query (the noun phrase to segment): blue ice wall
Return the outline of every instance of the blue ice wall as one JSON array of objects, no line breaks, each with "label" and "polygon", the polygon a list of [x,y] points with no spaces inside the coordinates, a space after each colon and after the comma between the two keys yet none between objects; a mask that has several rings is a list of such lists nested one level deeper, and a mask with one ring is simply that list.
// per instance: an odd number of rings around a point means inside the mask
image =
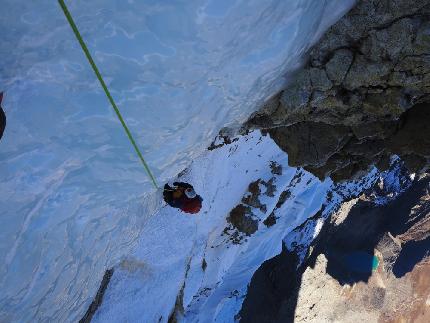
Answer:
[{"label": "blue ice wall", "polygon": [[[0,147],[0,321],[32,322],[37,321],[73,322],[80,318],[95,294],[105,269],[113,265],[134,246],[148,211],[142,202],[152,188],[117,119],[108,103],[56,1],[3,0],[1,4],[0,33],[0,90],[5,91],[4,106],[8,122]],[[67,4],[138,143],[160,183],[174,176],[206,148],[221,127],[241,123],[266,98],[278,90],[290,70],[297,67],[310,45],[352,5],[352,0],[197,0],[169,1],[143,0],[68,0]]]}]

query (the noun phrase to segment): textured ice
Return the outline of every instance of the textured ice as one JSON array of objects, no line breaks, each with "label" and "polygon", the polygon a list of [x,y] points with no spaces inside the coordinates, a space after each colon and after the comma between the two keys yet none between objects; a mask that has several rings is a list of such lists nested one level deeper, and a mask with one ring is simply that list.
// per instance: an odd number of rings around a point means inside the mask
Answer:
[{"label": "textured ice", "polygon": [[[151,192],[150,183],[86,61],[56,1],[3,0],[1,5],[0,90],[5,91],[4,106],[9,121],[0,145],[0,321],[77,321],[97,289],[103,270],[114,264],[135,245],[149,211],[143,202]],[[272,0],[154,1],[75,0],[67,3],[138,143],[160,183],[174,176],[203,150],[221,127],[240,123],[269,95],[274,93],[290,70],[295,69],[312,42],[352,4],[352,0]]]}]

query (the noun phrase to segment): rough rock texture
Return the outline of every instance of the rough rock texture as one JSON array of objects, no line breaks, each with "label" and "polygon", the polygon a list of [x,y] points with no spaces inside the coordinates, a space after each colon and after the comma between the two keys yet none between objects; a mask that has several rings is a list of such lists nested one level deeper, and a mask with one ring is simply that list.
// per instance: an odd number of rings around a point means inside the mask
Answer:
[{"label": "rough rock texture", "polygon": [[285,250],[278,256],[265,262],[255,274],[248,289],[248,293],[240,313],[241,322],[415,322],[430,322],[429,296],[430,292],[430,231],[424,228],[430,219],[430,174],[425,174],[411,182],[406,179],[401,185],[407,190],[396,198],[390,196],[389,183],[377,183],[368,191],[359,197],[345,203],[324,225],[318,237],[309,249],[307,258],[297,270],[297,259],[292,251]]},{"label": "rough rock texture", "polygon": [[[420,170],[428,163],[430,155],[429,134],[430,106],[426,103],[430,102],[430,0],[411,1],[407,0],[362,0],[343,18],[328,31],[320,42],[312,49],[307,65],[297,73],[293,82],[283,91],[275,96],[248,120],[245,130],[256,128],[265,129],[280,147],[288,153],[292,166],[303,166],[320,177],[331,175],[334,180],[347,179],[367,169],[370,164],[386,165],[390,154],[400,154],[412,170]],[[410,129],[416,127],[421,130],[417,131]]]},{"label": "rough rock texture", "polygon": [[[326,226],[326,230],[321,232],[320,241],[316,242],[314,249],[315,256],[310,256],[308,265],[302,277],[302,285],[299,292],[295,317],[295,322],[357,322],[365,320],[371,322],[428,322],[430,318],[430,309],[427,304],[430,287],[428,275],[430,268],[430,231],[425,232],[419,228],[418,223],[426,223],[430,218],[430,175],[426,175],[416,180],[408,190],[398,198],[385,205],[380,205],[367,194],[361,196],[342,221],[332,227],[339,215],[335,215]],[[373,271],[370,265],[368,272],[354,273],[351,268],[343,264],[344,258],[339,256],[339,248],[342,253],[367,249],[379,259],[379,266]],[[319,286],[324,288],[324,296],[314,292]],[[306,307],[308,303],[315,304],[311,310]],[[414,244],[413,248],[408,248],[409,244]],[[317,314],[318,319],[312,318]],[[356,269],[358,264],[354,263]]]},{"label": "rough rock texture", "polygon": [[[274,184],[276,177],[282,175],[282,166],[272,161],[270,165],[271,173],[275,176],[266,181],[259,179],[250,183],[247,191],[238,205],[231,210],[227,220],[230,226],[225,228],[224,233],[230,235],[233,242],[240,243],[244,236],[249,236],[255,233],[258,229],[259,220],[255,214],[256,210],[260,210],[263,214],[267,212],[267,206],[260,201],[261,194],[270,197],[275,197],[276,187]],[[276,223],[276,217],[272,213],[264,222],[265,226],[270,226]],[[282,193],[280,199],[281,200],[284,198]],[[282,204],[285,200],[283,201],[278,203]],[[260,188],[264,188],[263,192]]]},{"label": "rough rock texture", "polygon": [[244,233],[246,235],[251,235],[257,231],[258,227],[258,221],[254,218],[250,207],[242,204],[238,204],[231,212],[227,220],[235,228],[240,232]]},{"label": "rough rock texture", "polygon": [[308,64],[297,74],[294,82],[278,95],[277,100],[268,105],[256,115],[256,123],[264,123],[263,117],[270,117],[266,120],[269,126],[279,124],[286,125],[304,121],[323,122],[329,124],[341,124],[349,126],[359,125],[365,122],[396,119],[407,109],[420,102],[428,101],[430,92],[430,0],[411,1],[407,0],[367,0],[362,1],[326,33],[321,41],[311,51]]},{"label": "rough rock texture", "polygon": [[302,122],[284,127],[279,127],[268,130],[271,137],[289,156],[289,164],[293,166],[302,166],[307,170],[322,178],[329,175],[335,180],[349,179],[363,171],[367,170],[370,165],[375,164],[385,169],[389,158],[393,154],[400,156],[406,163],[409,169],[413,171],[423,170],[429,164],[430,158],[430,104],[424,103],[414,106],[401,115],[399,120],[374,122],[361,126],[330,125],[320,122]]},{"label": "rough rock texture", "polygon": [[[310,53],[309,61],[285,90],[277,94],[249,119],[243,130],[261,128],[289,155],[289,165],[300,166],[322,178],[329,175],[335,180],[349,179],[367,170],[371,164],[386,170],[392,155],[398,155],[405,163],[401,176],[404,180],[397,185],[407,190],[398,197],[391,183],[377,183],[365,194],[344,203],[324,224],[318,236],[311,245],[295,246],[263,264],[254,275],[240,313],[242,322],[430,322],[430,173],[426,173],[430,159],[430,0],[361,0],[348,14],[332,27]],[[420,172],[411,183],[407,174],[407,170]],[[306,254],[303,262],[299,264],[294,252],[298,255]]]}]

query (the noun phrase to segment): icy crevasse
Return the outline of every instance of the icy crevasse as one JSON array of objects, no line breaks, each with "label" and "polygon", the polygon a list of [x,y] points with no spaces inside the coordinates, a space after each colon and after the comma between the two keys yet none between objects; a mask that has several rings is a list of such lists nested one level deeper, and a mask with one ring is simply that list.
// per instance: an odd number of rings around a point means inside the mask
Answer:
[{"label": "icy crevasse", "polygon": [[[132,249],[141,231],[147,210],[141,207],[142,197],[151,191],[150,183],[87,63],[56,1],[4,0],[2,4],[0,58],[0,89],[6,92],[4,106],[8,119],[7,127],[0,145],[0,290],[0,321],[76,321],[82,314],[96,290],[104,269],[111,266]],[[241,122],[269,95],[283,83],[285,74],[296,67],[311,44],[352,5],[353,0],[229,1],[126,1],[67,1],[67,3],[137,141],[160,183],[177,174],[206,147],[221,127]]]}]

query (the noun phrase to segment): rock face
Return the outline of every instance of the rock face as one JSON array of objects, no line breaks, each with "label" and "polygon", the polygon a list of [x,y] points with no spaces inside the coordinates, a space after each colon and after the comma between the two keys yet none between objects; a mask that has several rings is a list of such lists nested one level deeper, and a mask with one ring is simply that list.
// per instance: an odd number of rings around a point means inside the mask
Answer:
[{"label": "rock face", "polygon": [[260,111],[257,116],[270,116],[270,124],[278,124],[287,125],[305,121],[323,122],[329,124],[340,124],[352,126],[374,121],[397,119],[405,110],[420,102],[428,101],[430,92],[430,1],[426,0],[415,1],[405,0],[371,0],[361,1],[341,20],[329,29],[318,45],[311,51],[308,64],[297,74],[294,82],[277,97],[277,105],[273,104]]},{"label": "rock face", "polygon": [[423,103],[414,106],[401,115],[398,120],[374,122],[359,126],[331,125],[321,122],[302,122],[284,127],[278,127],[268,130],[271,137],[284,151],[288,152],[290,166],[302,166],[307,170],[322,178],[329,175],[335,180],[348,179],[367,170],[370,165],[375,164],[382,168],[386,168],[387,162],[392,154],[400,156],[406,163],[410,170],[417,171],[424,169],[429,164],[430,156],[430,104]]},{"label": "rock face", "polygon": [[[265,262],[254,275],[239,315],[243,322],[430,322],[430,174],[428,170],[430,161],[430,0],[359,0],[355,8],[330,29],[310,53],[308,63],[299,71],[286,89],[276,95],[251,117],[243,130],[260,128],[288,153],[290,165],[300,166],[322,178],[329,176],[336,181],[352,178],[368,170],[372,164],[387,170],[392,155],[398,155],[405,164],[395,184],[389,180],[378,182],[362,195],[346,201],[326,219],[317,237],[311,244],[296,244],[300,239],[286,237],[283,242],[293,241],[276,257]],[[296,230],[297,238],[318,225],[309,223]],[[314,218],[320,218],[323,209]],[[407,175],[418,171],[417,176]]]},{"label": "rock face", "polygon": [[[429,138],[428,129],[430,93],[430,1],[395,0],[391,1],[379,0],[363,1],[327,31],[321,42],[312,49],[307,65],[297,73],[293,82],[283,91],[275,96],[247,121],[246,129],[258,128],[265,129],[278,145],[289,154],[291,165],[305,167],[319,176],[331,175],[335,179],[347,179],[365,169],[371,164],[386,164],[387,156],[394,154],[402,155],[412,170],[421,170],[427,163],[430,155],[428,139],[421,144],[421,139]],[[418,120],[422,129],[414,136],[409,132]],[[400,146],[400,137],[405,138]]]},{"label": "rock face", "polygon": [[358,198],[346,202],[325,223],[318,237],[308,249],[308,254],[300,267],[293,251],[285,250],[279,255],[263,264],[253,277],[240,314],[243,322],[428,322],[430,318],[430,310],[428,306],[430,289],[429,273],[430,269],[430,232],[427,227],[430,216],[430,175],[427,174],[410,182],[404,172],[404,182],[400,184],[407,191],[395,198],[390,197],[390,183],[376,183],[372,188]]},{"label": "rock face", "polygon": [[[234,243],[240,243],[245,236],[250,236],[255,233],[258,229],[259,222],[257,213],[265,214],[267,211],[267,205],[263,203],[260,199],[266,197],[270,198],[275,197],[275,193],[277,189],[275,183],[278,177],[282,175],[282,166],[272,160],[270,164],[270,172],[273,176],[268,180],[259,179],[250,183],[247,190],[240,203],[231,210],[226,220],[229,225],[224,230],[224,234],[229,235],[231,239]],[[287,195],[288,189],[287,191],[283,191],[280,196],[275,208],[263,222],[266,226],[270,227],[276,223],[276,217],[274,212],[281,207],[288,197]],[[297,183],[295,176],[292,181],[292,184]]]}]

